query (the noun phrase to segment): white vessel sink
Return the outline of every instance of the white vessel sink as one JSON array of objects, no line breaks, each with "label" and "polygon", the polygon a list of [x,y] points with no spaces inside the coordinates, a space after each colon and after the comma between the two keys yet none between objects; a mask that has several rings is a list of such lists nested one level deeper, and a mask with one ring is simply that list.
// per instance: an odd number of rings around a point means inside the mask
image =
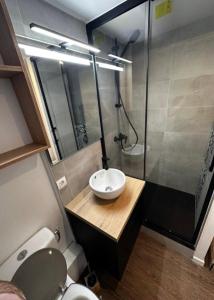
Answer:
[{"label": "white vessel sink", "polygon": [[92,190],[96,196],[102,199],[114,199],[118,197],[124,190],[125,188],[126,178],[124,173],[117,169],[110,168],[107,170],[103,169],[94,173],[90,178],[89,183],[90,186]]}]

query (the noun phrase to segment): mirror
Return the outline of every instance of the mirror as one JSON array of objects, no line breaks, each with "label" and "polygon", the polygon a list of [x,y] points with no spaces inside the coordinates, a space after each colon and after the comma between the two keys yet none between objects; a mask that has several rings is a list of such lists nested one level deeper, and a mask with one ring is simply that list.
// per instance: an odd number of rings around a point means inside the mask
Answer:
[{"label": "mirror", "polygon": [[[33,58],[33,63],[42,96],[43,104],[49,127],[53,146],[51,150],[55,152],[55,157],[51,159],[53,164],[73,154],[77,151],[82,149],[100,139],[100,131],[99,116],[97,102],[96,86],[94,76],[93,64],[86,65],[74,63],[68,63],[42,58]],[[84,58],[86,58],[90,61],[92,61],[91,55],[84,54]]]}]

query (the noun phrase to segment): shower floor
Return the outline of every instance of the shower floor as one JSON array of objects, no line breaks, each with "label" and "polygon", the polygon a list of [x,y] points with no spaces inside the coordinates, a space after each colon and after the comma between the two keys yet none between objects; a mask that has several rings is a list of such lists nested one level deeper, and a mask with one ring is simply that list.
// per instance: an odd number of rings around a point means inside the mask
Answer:
[{"label": "shower floor", "polygon": [[195,215],[195,199],[193,195],[183,192],[148,182],[147,182],[142,196],[143,202],[143,224],[148,227],[182,244],[191,248],[194,248],[192,241],[194,231]]}]

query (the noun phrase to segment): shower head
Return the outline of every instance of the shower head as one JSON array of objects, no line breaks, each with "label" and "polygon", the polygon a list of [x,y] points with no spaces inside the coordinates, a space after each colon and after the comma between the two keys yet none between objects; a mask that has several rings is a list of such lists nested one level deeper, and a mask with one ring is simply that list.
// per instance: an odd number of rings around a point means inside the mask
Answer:
[{"label": "shower head", "polygon": [[138,29],[136,30],[132,33],[132,34],[129,39],[129,42],[127,43],[135,43],[139,37],[140,35],[140,30]]},{"label": "shower head", "polygon": [[140,30],[138,29],[136,29],[132,34],[129,39],[129,40],[125,46],[120,56],[123,57],[125,54],[130,44],[134,44],[136,42],[140,35]]}]

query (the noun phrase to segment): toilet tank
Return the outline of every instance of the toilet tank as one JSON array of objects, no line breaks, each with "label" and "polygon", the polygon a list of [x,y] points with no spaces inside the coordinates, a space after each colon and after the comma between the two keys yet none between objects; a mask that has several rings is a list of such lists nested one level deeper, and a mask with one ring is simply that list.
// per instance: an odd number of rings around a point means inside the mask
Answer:
[{"label": "toilet tank", "polygon": [[0,280],[6,280],[10,281],[15,273],[16,271],[25,260],[31,255],[37,251],[41,249],[49,247],[54,248],[58,248],[58,244],[55,237],[54,233],[49,229],[45,227],[44,227],[35,234],[28,240],[19,248],[1,265],[0,266]]}]

